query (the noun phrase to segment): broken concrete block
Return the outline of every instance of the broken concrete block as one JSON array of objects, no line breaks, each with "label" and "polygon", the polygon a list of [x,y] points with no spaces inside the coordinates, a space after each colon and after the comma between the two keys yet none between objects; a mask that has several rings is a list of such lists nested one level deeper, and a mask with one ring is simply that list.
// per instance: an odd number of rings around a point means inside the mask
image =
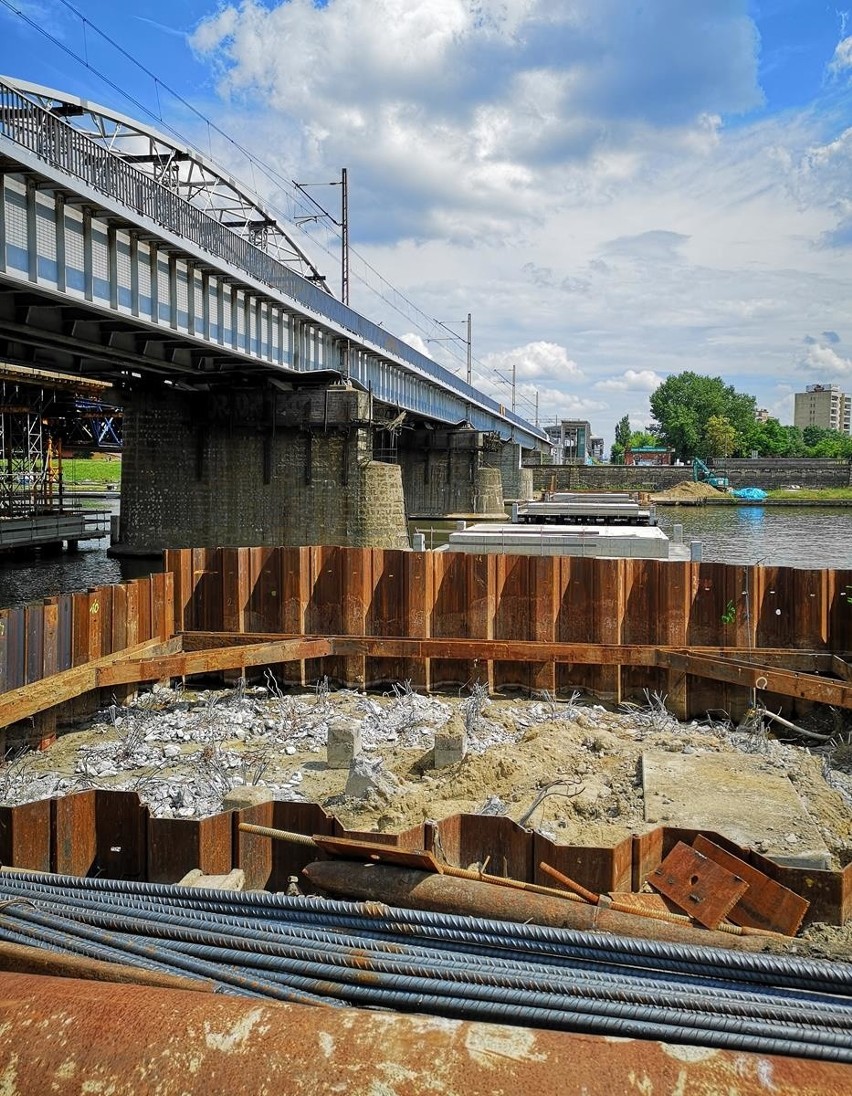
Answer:
[{"label": "broken concrete block", "polygon": [[337,719],[329,723],[327,738],[327,767],[333,769],[349,769],[353,760],[361,755],[362,749],[360,724],[353,721]]},{"label": "broken concrete block", "polygon": [[345,796],[362,798],[372,791],[386,799],[392,796],[399,790],[399,783],[393,774],[385,770],[381,758],[376,757],[372,758],[362,756],[354,758],[351,764],[345,790]]},{"label": "broken concrete block", "polygon": [[236,786],[229,791],[222,800],[222,812],[239,810],[272,801],[274,797],[272,792],[268,787],[258,786]]},{"label": "broken concrete block", "polygon": [[450,766],[458,763],[465,757],[467,750],[467,730],[462,720],[455,716],[443,727],[436,731],[434,739],[433,768],[438,769]]}]

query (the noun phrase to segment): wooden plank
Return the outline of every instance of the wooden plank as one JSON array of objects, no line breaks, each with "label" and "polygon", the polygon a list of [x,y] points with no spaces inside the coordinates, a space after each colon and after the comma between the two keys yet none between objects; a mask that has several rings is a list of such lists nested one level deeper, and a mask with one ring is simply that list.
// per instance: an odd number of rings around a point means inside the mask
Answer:
[{"label": "wooden plank", "polygon": [[708,928],[715,929],[748,889],[748,882],[680,841],[668,856],[648,877],[648,883],[696,920]]},{"label": "wooden plank", "polygon": [[306,658],[323,658],[334,654],[334,643],[324,638],[307,639],[298,638],[263,644],[228,646],[193,652],[169,652],[144,658],[121,656],[115,661],[97,668],[94,687],[99,687],[188,676],[230,669],[294,661]]},{"label": "wooden plank", "polygon": [[694,849],[746,881],[750,887],[728,914],[728,918],[737,925],[759,928],[795,936],[799,929],[810,904],[807,900],[769,877],[748,863],[715,844],[703,835],[698,835],[693,842]]}]

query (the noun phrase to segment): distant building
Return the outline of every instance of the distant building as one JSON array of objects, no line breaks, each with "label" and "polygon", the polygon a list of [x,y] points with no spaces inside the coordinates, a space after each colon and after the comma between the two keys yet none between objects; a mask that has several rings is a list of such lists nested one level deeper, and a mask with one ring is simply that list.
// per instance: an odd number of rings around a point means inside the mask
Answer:
[{"label": "distant building", "polygon": [[852,397],[843,393],[837,384],[815,384],[806,386],[805,393],[795,393],[794,416],[794,425],[802,430],[810,426],[852,434]]},{"label": "distant building", "polygon": [[624,456],[624,465],[635,466],[648,466],[655,467],[672,465],[674,461],[674,449],[664,447],[639,446],[626,449]]},{"label": "distant building", "polygon": [[562,420],[555,424],[545,425],[544,429],[554,449],[553,463],[558,464],[580,463],[585,464],[592,462],[592,439],[590,422],[578,420]]},{"label": "distant building", "polygon": [[594,436],[591,438],[590,449],[590,454],[592,459],[596,461],[603,461],[604,447],[604,438],[600,436]]},{"label": "distant building", "polygon": [[772,417],[768,409],[757,409],[755,412],[755,418],[758,423],[765,423]]}]

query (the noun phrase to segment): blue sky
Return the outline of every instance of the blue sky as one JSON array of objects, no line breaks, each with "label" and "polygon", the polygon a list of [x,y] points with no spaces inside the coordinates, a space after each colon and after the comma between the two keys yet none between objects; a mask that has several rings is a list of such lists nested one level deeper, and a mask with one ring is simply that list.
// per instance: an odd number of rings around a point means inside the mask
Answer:
[{"label": "blue sky", "polygon": [[[145,108],[261,190],[285,218],[294,212],[288,180],[330,181],[349,168],[353,306],[439,358],[452,350],[451,368],[464,361],[463,345],[426,343],[429,316],[452,324],[473,314],[474,370],[482,386],[509,403],[503,378],[517,368],[519,410],[530,416],[537,392],[542,418],[586,417],[609,444],[616,420],[627,412],[635,429],[648,422],[648,395],[667,375],[687,369],[720,376],[786,422],[792,421],[793,393],[811,382],[852,384],[852,20],[841,0],[641,0],[264,0],[152,0],[132,6],[109,0],[0,0],[0,72],[69,91],[135,116]],[[337,254],[328,226],[314,225],[305,245],[335,285]],[[199,115],[214,119],[242,148],[211,132]],[[276,172],[277,183],[240,151],[246,148]],[[338,191],[312,192],[330,209]],[[185,98],[193,110],[170,96],[168,86]]]}]

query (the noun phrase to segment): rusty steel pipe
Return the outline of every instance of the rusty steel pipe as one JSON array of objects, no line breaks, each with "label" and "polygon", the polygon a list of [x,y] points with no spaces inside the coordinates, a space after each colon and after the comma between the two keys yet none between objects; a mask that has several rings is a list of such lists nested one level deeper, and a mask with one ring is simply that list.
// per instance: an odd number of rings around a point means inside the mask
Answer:
[{"label": "rusty steel pipe", "polygon": [[317,862],[308,865],[304,871],[312,884],[332,894],[404,907],[515,922],[604,933],[684,944],[752,951],[763,951],[766,942],[759,938],[739,937],[665,921],[655,921],[634,915],[535,894],[527,894],[474,881],[378,865],[363,866],[352,862]]},{"label": "rusty steel pipe", "polygon": [[5,1034],[0,1049],[0,1070],[8,1096],[29,1096],[37,1092],[76,1096],[84,1086],[117,1096],[152,1096],[156,1093],[180,1092],[190,1096],[235,1096],[250,1092],[310,1093],[314,1096],[332,1096],[343,1091],[355,1096],[384,1091],[400,1096],[416,1096],[437,1086],[449,1096],[499,1091],[506,1096],[556,1096],[570,1089],[591,1092],[737,1092],[738,1096],[765,1096],[769,1077],[773,1091],[809,1096],[840,1096],[848,1091],[849,1067],[827,1062],[673,1045],[645,1040],[604,1038],[502,1025],[343,1009],[318,1011],[305,1006],[251,1001],[190,992],[0,973],[0,1022]]}]

